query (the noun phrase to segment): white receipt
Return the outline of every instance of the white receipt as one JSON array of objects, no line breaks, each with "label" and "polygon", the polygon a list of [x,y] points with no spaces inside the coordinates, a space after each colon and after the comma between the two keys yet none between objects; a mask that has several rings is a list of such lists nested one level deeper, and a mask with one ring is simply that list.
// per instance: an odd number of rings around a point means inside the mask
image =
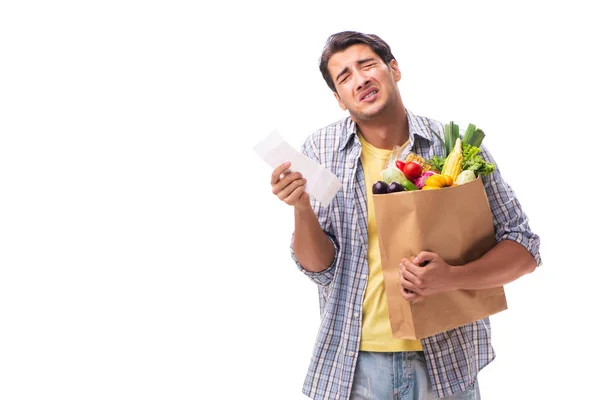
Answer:
[{"label": "white receipt", "polygon": [[299,171],[307,181],[305,189],[308,193],[320,202],[324,207],[328,206],[342,185],[337,176],[325,168],[320,164],[301,153],[284,141],[277,131],[273,131],[263,140],[254,146],[254,149],[262,159],[268,163],[273,169],[287,161],[291,163],[290,171]]}]

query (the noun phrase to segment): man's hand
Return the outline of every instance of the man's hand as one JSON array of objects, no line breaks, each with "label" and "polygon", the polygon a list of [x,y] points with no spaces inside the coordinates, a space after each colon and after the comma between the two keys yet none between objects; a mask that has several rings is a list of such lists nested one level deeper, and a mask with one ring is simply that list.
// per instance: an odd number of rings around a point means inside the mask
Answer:
[{"label": "man's hand", "polygon": [[453,283],[451,271],[452,267],[445,262],[440,256],[435,253],[429,252],[421,252],[411,261],[405,258],[402,259],[400,264],[401,284],[403,291],[402,295],[407,301],[412,302],[418,301],[425,297],[458,289]]},{"label": "man's hand", "polygon": [[271,178],[272,192],[281,200],[289,205],[294,206],[294,221],[293,251],[302,267],[308,271],[315,273],[324,271],[331,266],[335,258],[335,248],[333,243],[324,232],[310,203],[310,197],[305,190],[306,181],[299,172],[290,172],[291,162],[286,162],[274,169]]},{"label": "man's hand", "polygon": [[306,181],[299,172],[292,172],[288,170],[292,163],[286,162],[275,168],[272,174],[271,179],[272,192],[281,200],[287,204],[293,206],[310,206],[309,195],[304,191]]}]

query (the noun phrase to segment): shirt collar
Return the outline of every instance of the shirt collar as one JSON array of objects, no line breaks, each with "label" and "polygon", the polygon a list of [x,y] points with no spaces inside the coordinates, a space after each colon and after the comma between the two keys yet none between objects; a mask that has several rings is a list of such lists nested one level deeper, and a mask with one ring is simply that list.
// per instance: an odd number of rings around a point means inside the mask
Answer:
[{"label": "shirt collar", "polygon": [[429,124],[428,120],[417,116],[409,110],[407,108],[407,115],[409,127],[409,140],[414,141],[414,135],[419,136],[429,141],[433,141],[432,128]]},{"label": "shirt collar", "polygon": [[[429,141],[433,141],[432,133],[430,132],[432,128],[425,122],[410,111],[411,110],[406,109],[409,128],[409,141],[412,145],[415,136],[419,136]],[[357,138],[357,124],[349,117],[347,117],[343,124],[345,129],[343,131],[345,135],[340,142],[340,151],[344,150],[349,144]]]}]

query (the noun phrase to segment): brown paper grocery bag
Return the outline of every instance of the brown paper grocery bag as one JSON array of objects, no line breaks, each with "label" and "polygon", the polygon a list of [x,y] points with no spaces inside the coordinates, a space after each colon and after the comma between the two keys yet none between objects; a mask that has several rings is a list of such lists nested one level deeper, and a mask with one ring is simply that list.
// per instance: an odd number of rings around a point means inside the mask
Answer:
[{"label": "brown paper grocery bag", "polygon": [[435,190],[421,191],[408,191],[396,193],[374,195],[374,203],[385,288],[388,301],[390,321],[394,337],[406,339],[420,339],[479,320],[506,309],[507,305],[503,287],[481,290],[460,290],[427,297],[421,301],[411,304],[402,297],[400,281],[400,262],[403,257],[410,259],[422,251],[431,251],[437,253],[450,265],[459,265],[479,258],[496,244],[492,214],[481,178],[463,185]]}]

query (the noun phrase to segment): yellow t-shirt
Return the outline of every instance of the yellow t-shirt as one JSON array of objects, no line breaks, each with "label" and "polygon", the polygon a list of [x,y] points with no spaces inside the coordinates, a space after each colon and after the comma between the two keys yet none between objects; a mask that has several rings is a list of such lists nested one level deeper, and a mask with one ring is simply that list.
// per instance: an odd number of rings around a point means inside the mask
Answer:
[{"label": "yellow t-shirt", "polygon": [[393,339],[389,320],[387,298],[385,293],[376,222],[374,212],[372,189],[373,184],[380,179],[380,173],[388,161],[391,151],[377,148],[365,141],[359,133],[359,138],[362,144],[361,160],[364,173],[367,196],[368,236],[368,259],[369,273],[368,282],[363,303],[363,310],[362,333],[360,347],[360,351],[378,351],[383,352],[406,351],[418,351],[423,349],[419,340]]}]

